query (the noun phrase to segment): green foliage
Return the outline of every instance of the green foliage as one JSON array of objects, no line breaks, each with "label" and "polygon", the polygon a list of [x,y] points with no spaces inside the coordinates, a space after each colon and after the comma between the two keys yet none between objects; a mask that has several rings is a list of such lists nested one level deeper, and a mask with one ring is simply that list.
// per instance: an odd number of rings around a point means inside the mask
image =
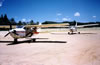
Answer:
[{"label": "green foliage", "polygon": [[56,22],[50,21],[46,21],[41,24],[55,24],[59,22]]},{"label": "green foliage", "polygon": [[34,25],[35,24],[33,20],[31,20],[30,23],[30,25]]},{"label": "green foliage", "polygon": [[[14,18],[8,19],[7,14],[3,15],[4,14],[1,14],[0,19],[0,25],[28,25],[26,24],[32,25],[36,24],[37,26],[39,23],[40,22],[35,22],[32,20],[28,22],[24,21],[25,22],[19,21],[17,24]],[[52,24],[65,23],[69,23],[71,25],[75,25],[76,23],[77,22],[78,25],[91,24],[96,24],[94,23],[100,24],[100,21],[96,22],[86,22],[88,23],[81,22],[74,21],[76,20],[72,21],[66,21],[60,22],[48,21],[43,22],[42,24]],[[99,26],[100,26],[100,25],[99,24]]]},{"label": "green foliage", "polygon": [[1,13],[0,20],[0,25],[16,25],[16,23],[13,17],[12,19],[11,17],[10,21],[5,13],[4,17]]},{"label": "green foliage", "polygon": [[20,21],[16,24],[18,25],[22,25],[24,24]]},{"label": "green foliage", "polygon": [[39,22],[37,20],[36,25],[39,25]]},{"label": "green foliage", "polygon": [[1,15],[0,20],[0,25],[10,25],[11,24],[6,14],[4,15],[5,16]]},{"label": "green foliage", "polygon": [[14,19],[15,18],[11,18],[10,21],[12,25],[16,25],[17,24]]},{"label": "green foliage", "polygon": [[11,24],[6,14],[5,14],[3,22],[5,22],[5,25],[10,25]]},{"label": "green foliage", "polygon": [[25,25],[28,23],[24,22],[21,24]]}]

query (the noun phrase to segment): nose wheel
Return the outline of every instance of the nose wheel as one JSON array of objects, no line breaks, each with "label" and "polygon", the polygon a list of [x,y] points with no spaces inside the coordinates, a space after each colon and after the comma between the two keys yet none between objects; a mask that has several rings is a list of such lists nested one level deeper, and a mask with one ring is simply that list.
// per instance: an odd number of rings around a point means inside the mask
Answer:
[{"label": "nose wheel", "polygon": [[80,34],[80,32],[77,33]]},{"label": "nose wheel", "polygon": [[70,32],[67,33],[70,34]]},{"label": "nose wheel", "polygon": [[68,34],[80,34],[80,32],[75,33],[71,32],[68,32]]},{"label": "nose wheel", "polygon": [[15,38],[12,44],[17,44],[18,42],[17,38],[16,40]]},{"label": "nose wheel", "polygon": [[75,34],[72,32],[68,32],[69,36],[71,34]]}]

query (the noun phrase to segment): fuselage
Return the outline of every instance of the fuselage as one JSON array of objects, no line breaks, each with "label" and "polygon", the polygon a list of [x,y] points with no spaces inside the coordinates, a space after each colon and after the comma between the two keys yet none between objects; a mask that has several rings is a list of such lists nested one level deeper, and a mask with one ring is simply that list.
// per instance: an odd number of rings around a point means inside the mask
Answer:
[{"label": "fuselage", "polygon": [[37,32],[35,28],[29,28],[23,27],[21,28],[16,28],[9,31],[11,36],[14,38],[19,39],[17,38],[22,38],[31,37],[33,34]]},{"label": "fuselage", "polygon": [[17,29],[13,29],[9,31],[11,36],[14,38],[21,38],[25,37],[26,32],[25,29],[21,28],[15,28]]},{"label": "fuselage", "polygon": [[69,31],[72,32],[76,32],[77,30],[78,29],[74,26],[70,26],[70,27]]}]

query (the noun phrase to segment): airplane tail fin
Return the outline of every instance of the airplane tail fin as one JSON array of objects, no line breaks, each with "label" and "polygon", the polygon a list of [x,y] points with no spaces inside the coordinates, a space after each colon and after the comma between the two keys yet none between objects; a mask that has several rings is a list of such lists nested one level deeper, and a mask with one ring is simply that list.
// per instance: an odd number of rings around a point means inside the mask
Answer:
[{"label": "airplane tail fin", "polygon": [[77,27],[77,21],[75,24],[75,27]]},{"label": "airplane tail fin", "polygon": [[[39,27],[37,30],[37,32],[41,32],[41,28]],[[42,23],[39,23],[39,25],[42,25]]]},{"label": "airplane tail fin", "polygon": [[[41,28],[39,27],[35,27],[34,30],[35,31],[34,34],[39,34],[40,31],[41,33]],[[38,25],[42,25],[40,22]]]}]

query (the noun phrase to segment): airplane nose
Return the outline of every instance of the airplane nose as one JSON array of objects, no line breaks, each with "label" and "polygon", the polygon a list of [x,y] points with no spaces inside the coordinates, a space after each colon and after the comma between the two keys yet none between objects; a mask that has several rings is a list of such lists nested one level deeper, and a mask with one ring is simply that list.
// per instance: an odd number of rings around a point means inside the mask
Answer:
[{"label": "airplane nose", "polygon": [[13,29],[12,33],[16,34],[17,35],[18,35],[15,29],[14,31]]},{"label": "airplane nose", "polygon": [[16,30],[11,31],[14,33],[16,33]]}]

